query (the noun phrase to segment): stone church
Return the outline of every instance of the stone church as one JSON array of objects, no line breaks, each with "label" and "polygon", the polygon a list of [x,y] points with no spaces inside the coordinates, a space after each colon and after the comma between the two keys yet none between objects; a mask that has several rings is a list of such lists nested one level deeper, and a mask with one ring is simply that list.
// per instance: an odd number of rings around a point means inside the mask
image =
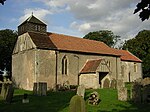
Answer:
[{"label": "stone church", "polygon": [[66,35],[47,32],[47,25],[32,15],[26,20],[18,26],[18,34],[19,34],[12,56],[12,77],[17,87],[28,90],[33,90],[34,83],[42,82],[47,83],[47,89],[54,89],[58,85],[64,86],[66,83],[70,85],[79,85],[83,84],[87,88],[101,88],[105,87],[105,82],[108,81],[107,86],[110,87],[113,81],[122,80],[125,82],[131,82],[139,78],[142,78],[142,66],[141,68],[142,61],[128,51],[124,50],[119,50],[111,48],[102,42],[75,37]]}]

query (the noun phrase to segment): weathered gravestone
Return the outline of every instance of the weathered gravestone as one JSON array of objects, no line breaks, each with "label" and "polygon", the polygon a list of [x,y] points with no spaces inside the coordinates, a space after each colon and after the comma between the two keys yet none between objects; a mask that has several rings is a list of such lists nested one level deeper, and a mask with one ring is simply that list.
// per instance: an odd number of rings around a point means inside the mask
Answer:
[{"label": "weathered gravestone", "polygon": [[2,81],[0,81],[0,92],[1,94],[2,85]]},{"label": "weathered gravestone", "polygon": [[120,88],[125,87],[125,82],[124,84],[123,80],[119,79],[121,80],[117,80],[117,88]]},{"label": "weathered gravestone", "polygon": [[6,99],[5,99],[7,103],[11,103],[13,97],[14,89],[12,84],[9,84],[7,90],[6,95]]},{"label": "weathered gravestone", "polygon": [[88,100],[88,103],[94,105],[98,105],[100,101],[98,92],[95,91],[91,93]]},{"label": "weathered gravestone", "polygon": [[114,78],[111,82],[111,83],[110,87],[114,89],[116,89],[116,87],[117,83],[115,79]]},{"label": "weathered gravestone", "polygon": [[77,95],[78,95],[84,98],[85,90],[85,89],[84,85],[79,85],[77,89]]},{"label": "weathered gravestone", "polygon": [[104,81],[103,86],[103,88],[109,88],[110,86],[110,82],[108,78],[107,77]]},{"label": "weathered gravestone", "polygon": [[4,99],[6,97],[7,85],[8,84],[2,83],[1,94],[1,95]]},{"label": "weathered gravestone", "polygon": [[5,99],[6,97],[9,85],[13,85],[12,84],[11,82],[2,82],[1,93],[0,95]]},{"label": "weathered gravestone", "polygon": [[69,108],[69,112],[86,112],[86,105],[83,97],[82,97],[78,95],[75,95],[71,98]]},{"label": "weathered gravestone", "polygon": [[28,94],[24,94],[23,96],[22,103],[29,103]]},{"label": "weathered gravestone", "polygon": [[46,94],[47,92],[47,83],[43,82],[37,82],[39,83],[34,83],[33,92],[34,95],[44,96],[48,95]]},{"label": "weathered gravestone", "polygon": [[125,84],[124,84],[123,80],[117,80],[117,88],[118,96],[118,100],[123,101],[127,101],[128,96],[127,92],[127,88],[125,88]]},{"label": "weathered gravestone", "polygon": [[150,85],[145,85],[142,90],[142,102],[145,103],[150,103]]},{"label": "weathered gravestone", "polygon": [[123,101],[127,101],[127,96],[128,96],[127,92],[127,88],[123,87],[119,88],[118,89],[118,100]]},{"label": "weathered gravestone", "polygon": [[132,90],[132,100],[136,103],[141,103],[142,101],[142,97],[141,84],[140,84],[137,82],[136,81],[133,85]]}]

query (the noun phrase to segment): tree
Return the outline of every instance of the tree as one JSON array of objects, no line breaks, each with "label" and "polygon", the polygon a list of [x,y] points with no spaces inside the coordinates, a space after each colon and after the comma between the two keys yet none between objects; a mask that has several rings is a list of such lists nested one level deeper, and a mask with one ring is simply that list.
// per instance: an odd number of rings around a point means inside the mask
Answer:
[{"label": "tree", "polygon": [[107,30],[101,30],[99,31],[91,32],[87,34],[82,38],[84,38],[92,40],[101,41],[108,45],[108,46],[113,47],[114,47],[119,40],[120,40],[120,36],[114,35],[115,34],[111,31]]},{"label": "tree", "polygon": [[0,30],[0,69],[2,70],[6,69],[7,71],[11,73],[11,63],[12,59],[11,57],[15,43],[17,39],[17,32],[9,29],[4,29],[6,30]]},{"label": "tree", "polygon": [[143,66],[143,73],[145,77],[148,76],[150,76],[150,65],[149,67],[150,61],[150,30],[144,30],[140,32],[139,32],[137,36],[136,37],[125,42],[123,46],[123,49],[127,49],[131,52],[136,56],[140,58],[143,62],[142,64]]},{"label": "tree", "polygon": [[135,6],[138,7],[134,10],[134,14],[138,12],[140,12],[139,16],[143,22],[146,18],[148,20],[150,16],[150,0],[141,0],[141,2],[140,2]]},{"label": "tree", "polygon": [[3,6],[5,4],[3,3],[7,0],[0,0],[0,2]]}]

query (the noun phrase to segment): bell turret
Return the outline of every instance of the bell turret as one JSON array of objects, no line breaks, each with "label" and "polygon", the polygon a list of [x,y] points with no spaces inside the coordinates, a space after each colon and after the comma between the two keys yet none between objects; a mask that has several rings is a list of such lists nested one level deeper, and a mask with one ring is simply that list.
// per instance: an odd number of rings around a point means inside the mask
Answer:
[{"label": "bell turret", "polygon": [[20,35],[27,32],[34,31],[32,32],[37,32],[46,33],[47,31],[47,25],[35,17],[36,16],[31,15],[28,19],[26,19],[23,23],[18,26],[18,34]]}]

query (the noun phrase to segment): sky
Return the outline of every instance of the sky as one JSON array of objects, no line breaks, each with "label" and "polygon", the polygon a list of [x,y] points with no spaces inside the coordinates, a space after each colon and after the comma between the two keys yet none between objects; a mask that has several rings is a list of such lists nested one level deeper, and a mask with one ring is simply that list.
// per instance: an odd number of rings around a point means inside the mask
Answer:
[{"label": "sky", "polygon": [[138,34],[138,32],[145,29],[150,30],[150,19],[143,22],[140,20],[138,14],[133,14],[135,7],[136,9],[136,4],[141,0],[6,0],[5,5],[0,5],[0,30],[4,29],[8,29],[17,30],[17,26],[27,19],[27,18],[31,16],[33,11],[33,15],[41,20],[48,25],[48,32],[53,32],[62,34],[75,36],[82,37],[88,33],[94,31],[104,30],[108,30],[112,31],[115,35],[117,35],[121,36],[121,39],[124,40],[130,39],[134,37]]}]

